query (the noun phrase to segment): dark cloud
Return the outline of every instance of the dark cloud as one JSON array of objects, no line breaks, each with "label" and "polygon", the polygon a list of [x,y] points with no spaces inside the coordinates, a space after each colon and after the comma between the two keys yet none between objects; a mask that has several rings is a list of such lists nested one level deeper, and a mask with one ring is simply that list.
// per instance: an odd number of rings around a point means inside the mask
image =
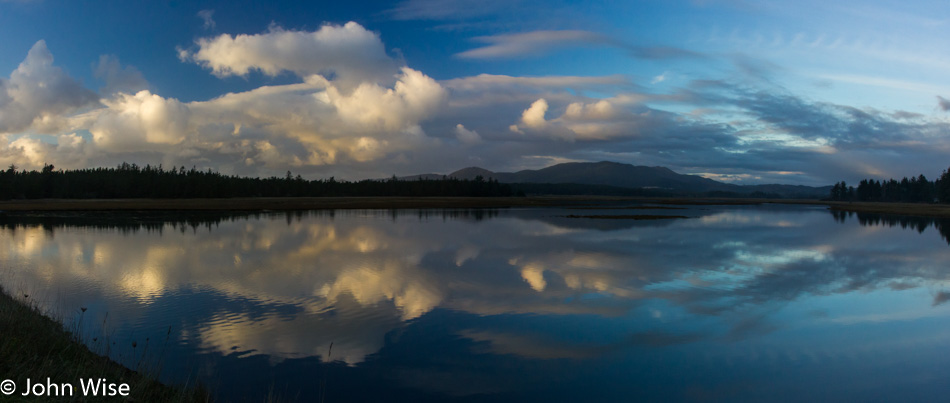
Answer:
[{"label": "dark cloud", "polygon": [[935,295],[934,300],[932,305],[935,306],[940,305],[948,301],[950,301],[950,292],[942,291],[940,291]]},{"label": "dark cloud", "polygon": [[793,94],[781,87],[740,84],[719,80],[705,80],[692,83],[689,89],[680,94],[683,99],[703,105],[733,105],[752,119],[749,123],[753,125],[757,122],[765,125],[758,128],[764,131],[779,131],[809,140],[821,138],[831,141],[832,145],[848,148],[872,149],[882,147],[891,150],[915,145],[931,136],[950,130],[950,125],[943,122],[925,120],[924,115],[903,111],[886,112],[870,108],[862,108],[815,101]]},{"label": "dark cloud", "polygon": [[112,95],[119,92],[131,93],[135,93],[141,90],[149,89],[148,83],[140,71],[132,66],[122,66],[117,56],[111,55],[101,55],[98,62],[93,65],[94,76],[102,81],[106,84],[100,89],[100,93],[105,96]]},{"label": "dark cloud", "polygon": [[740,341],[751,337],[764,335],[775,331],[780,328],[769,321],[769,317],[773,312],[767,312],[746,316],[741,317],[732,327],[726,337],[729,341]]},{"label": "dark cloud", "polygon": [[943,111],[950,111],[950,100],[947,99],[940,96],[937,96],[939,108]]}]

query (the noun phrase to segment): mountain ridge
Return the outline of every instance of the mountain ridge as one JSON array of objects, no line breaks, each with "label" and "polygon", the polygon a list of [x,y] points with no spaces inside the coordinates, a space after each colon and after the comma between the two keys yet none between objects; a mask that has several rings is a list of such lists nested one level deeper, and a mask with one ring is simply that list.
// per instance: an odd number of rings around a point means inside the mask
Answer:
[{"label": "mountain ridge", "polygon": [[825,197],[831,186],[817,187],[801,185],[769,184],[753,185],[740,185],[725,183],[696,175],[680,174],[666,167],[636,165],[607,161],[599,162],[573,162],[557,164],[536,170],[523,170],[515,172],[495,172],[479,167],[466,167],[445,175],[433,174],[414,175],[400,178],[406,180],[451,178],[472,180],[479,176],[485,179],[494,179],[502,183],[567,184],[606,186],[630,189],[653,189],[674,192],[708,193],[712,192],[746,194],[757,193],[773,194],[785,197],[801,196],[814,197]]}]

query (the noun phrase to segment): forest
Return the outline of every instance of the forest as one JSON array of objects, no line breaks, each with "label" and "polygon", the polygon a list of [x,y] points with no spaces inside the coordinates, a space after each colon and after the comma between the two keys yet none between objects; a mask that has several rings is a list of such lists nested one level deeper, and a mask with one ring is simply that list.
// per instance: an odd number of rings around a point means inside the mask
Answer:
[{"label": "forest", "polygon": [[835,184],[830,191],[830,199],[837,201],[903,202],[908,203],[950,203],[950,170],[945,170],[938,180],[930,181],[922,174],[916,177],[909,178],[905,177],[900,181],[893,179],[886,180],[864,179],[860,181],[857,187],[850,186],[844,181]]},{"label": "forest", "polygon": [[0,172],[0,200],[53,198],[62,199],[183,198],[280,197],[316,197],[405,196],[420,197],[439,196],[462,197],[504,197],[517,195],[510,186],[493,179],[476,178],[471,181],[445,177],[434,180],[400,180],[395,177],[383,180],[339,181],[334,179],[307,180],[288,171],[285,177],[254,178],[224,175],[210,170],[204,171],[182,167],[168,169],[148,165],[141,167],[135,164],[123,163],[114,168],[98,168],[57,171],[53,165],[45,165],[41,171],[18,170],[14,165]]}]

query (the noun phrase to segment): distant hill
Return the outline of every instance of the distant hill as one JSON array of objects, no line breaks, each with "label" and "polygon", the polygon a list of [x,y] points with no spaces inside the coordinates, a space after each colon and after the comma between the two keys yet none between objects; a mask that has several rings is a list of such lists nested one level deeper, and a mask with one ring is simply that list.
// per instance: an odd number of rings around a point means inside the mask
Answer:
[{"label": "distant hill", "polygon": [[[537,170],[524,170],[512,173],[504,172],[494,172],[478,167],[471,167],[458,170],[444,176],[461,179],[474,179],[479,176],[486,179],[493,178],[502,183],[523,184],[560,184],[589,185],[571,187],[569,193],[592,194],[604,193],[618,194],[617,189],[638,189],[649,190],[649,194],[666,195],[686,194],[743,195],[758,194],[793,198],[819,198],[828,196],[831,187],[816,187],[774,184],[745,186],[725,183],[694,175],[679,174],[665,167],[638,166],[614,162],[603,161],[592,163],[579,162],[575,163],[564,163]],[[400,178],[405,180],[426,179],[440,179],[444,175],[426,174]],[[545,189],[535,186],[530,189]]]}]

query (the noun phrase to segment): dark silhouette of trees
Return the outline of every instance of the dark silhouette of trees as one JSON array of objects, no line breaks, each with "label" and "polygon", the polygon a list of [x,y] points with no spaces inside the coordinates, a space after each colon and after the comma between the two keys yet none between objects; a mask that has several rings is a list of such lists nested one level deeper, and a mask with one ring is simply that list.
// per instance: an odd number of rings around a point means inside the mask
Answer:
[{"label": "dark silhouette of trees", "polygon": [[865,201],[919,203],[950,203],[950,173],[946,170],[937,181],[930,181],[922,174],[916,177],[904,178],[899,181],[894,179],[884,180],[865,179],[861,180],[856,188],[847,186],[844,181],[835,184],[830,191],[830,199],[837,201]]},{"label": "dark silhouette of trees", "polygon": [[337,181],[334,177],[324,180],[307,180],[288,171],[284,177],[261,178],[229,176],[208,170],[187,169],[183,166],[166,169],[160,165],[156,167],[123,163],[114,168],[99,168],[58,171],[53,165],[45,165],[41,171],[18,170],[13,164],[6,171],[0,171],[0,200],[52,198],[84,199],[131,198],[202,198],[269,197],[378,196],[399,196],[422,197],[434,196],[499,197],[516,195],[511,187],[494,179],[479,178],[468,180],[444,177],[438,180],[400,180],[394,176],[387,180]]},{"label": "dark silhouette of trees", "polygon": [[834,184],[831,190],[831,199],[839,201],[849,201],[855,199],[855,190],[853,186],[848,186],[845,181]]}]

